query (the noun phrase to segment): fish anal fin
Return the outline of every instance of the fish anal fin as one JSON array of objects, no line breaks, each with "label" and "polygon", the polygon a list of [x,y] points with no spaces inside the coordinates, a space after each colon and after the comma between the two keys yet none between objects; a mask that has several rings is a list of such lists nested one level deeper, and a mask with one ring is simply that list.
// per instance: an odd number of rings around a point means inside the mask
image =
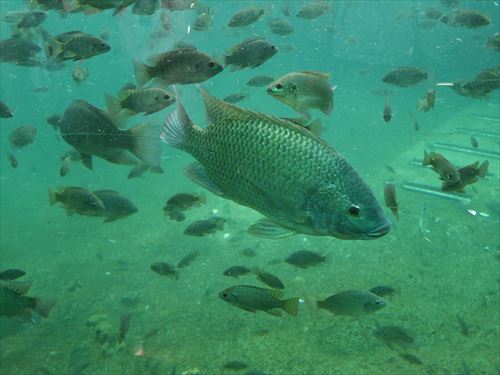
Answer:
[{"label": "fish anal fin", "polygon": [[222,197],[225,195],[214,182],[210,179],[202,165],[196,162],[193,162],[187,166],[184,170],[185,175],[192,181],[196,183],[214,194]]}]

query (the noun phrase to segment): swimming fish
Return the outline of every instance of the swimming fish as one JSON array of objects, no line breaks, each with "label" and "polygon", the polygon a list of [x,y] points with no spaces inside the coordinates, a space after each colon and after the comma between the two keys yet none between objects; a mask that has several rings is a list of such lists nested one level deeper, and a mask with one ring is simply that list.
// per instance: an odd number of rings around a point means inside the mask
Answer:
[{"label": "swimming fish", "polygon": [[130,200],[119,193],[115,191],[111,190],[98,190],[92,192],[97,198],[101,200],[105,208],[104,211],[99,211],[98,216],[104,216],[105,218],[103,222],[106,223],[110,222],[127,217],[137,212],[138,210],[134,204]]},{"label": "swimming fish", "polygon": [[312,1],[304,4],[299,10],[296,16],[303,19],[308,19],[308,20],[317,18],[327,13],[331,8],[331,7],[328,1]]},{"label": "swimming fish", "polygon": [[47,319],[56,302],[56,299],[49,299],[25,296],[31,286],[31,282],[4,280],[0,280],[0,316],[20,317],[31,318],[31,311],[34,311],[43,317]]},{"label": "swimming fish", "polygon": [[223,275],[226,276],[237,278],[240,276],[248,274],[251,270],[248,268],[244,266],[231,266],[223,272]]},{"label": "swimming fish", "polygon": [[408,87],[413,86],[428,78],[428,74],[420,69],[413,67],[403,67],[392,70],[383,77],[382,81],[386,83],[401,87]]},{"label": "swimming fish", "polygon": [[263,270],[258,267],[253,267],[250,271],[254,274],[256,275],[257,279],[273,289],[285,289],[285,287],[283,283],[277,276],[270,274],[270,273]]},{"label": "swimming fish", "polygon": [[325,236],[334,236],[345,239],[375,239],[388,233],[390,224],[370,189],[344,158],[324,142],[307,130],[288,121],[256,112],[250,111],[216,99],[202,89],[209,125],[204,130],[192,122],[180,102],[176,111],[171,112],[165,122],[161,136],[162,140],[172,146],[182,149],[198,159],[185,170],[187,176],[213,193],[259,211],[267,217],[250,227],[250,233],[267,238],[280,238],[297,233]]},{"label": "swimming fish", "polygon": [[264,76],[256,76],[252,78],[246,83],[248,86],[259,87],[266,86],[275,80],[272,78],[273,77],[262,75]]},{"label": "swimming fish", "polygon": [[174,266],[168,263],[162,262],[156,262],[150,265],[150,267],[152,271],[162,276],[172,277],[177,280],[179,276],[178,272]]},{"label": "swimming fish", "polygon": [[90,58],[110,51],[111,47],[102,39],[80,31],[69,31],[56,36],[46,45],[46,52],[49,59],[53,59],[56,61],[75,60],[81,60]]},{"label": "swimming fish", "polygon": [[391,210],[397,219],[399,219],[398,209],[399,205],[396,198],[396,189],[394,184],[390,183],[386,183],[384,187],[384,197],[386,206]]},{"label": "swimming fish", "polygon": [[269,23],[269,28],[272,33],[282,36],[286,36],[294,31],[294,27],[292,23],[286,19],[281,18],[283,19],[275,19],[270,22]]},{"label": "swimming fish", "polygon": [[411,334],[405,329],[401,327],[393,325],[381,326],[377,324],[377,325],[372,334],[377,338],[383,341],[386,345],[392,349],[397,346],[403,349],[407,349],[414,348],[418,347],[418,342],[415,337]]},{"label": "swimming fish", "polygon": [[440,175],[440,179],[444,181],[453,182],[459,182],[460,178],[459,174],[456,168],[442,155],[434,152],[428,153],[424,149],[424,158],[422,164],[424,166],[430,165],[433,170]]},{"label": "swimming fish", "polygon": [[140,113],[144,113],[145,116],[162,110],[175,102],[175,95],[159,87],[141,88],[132,87],[120,91],[116,98],[108,94],[105,95],[105,98],[108,110],[110,114],[115,115],[119,114],[122,110],[126,110],[126,115],[134,115]]},{"label": "swimming fish", "polygon": [[264,13],[264,9],[261,7],[250,7],[239,11],[232,17],[228,24],[229,27],[244,27],[249,25],[257,21]]},{"label": "swimming fish", "polygon": [[488,171],[489,161],[484,161],[480,166],[478,160],[474,163],[458,169],[459,179],[458,181],[444,181],[442,185],[441,190],[446,191],[453,191],[464,192],[464,188],[468,185],[472,184],[478,181],[478,177],[485,177]]},{"label": "swimming fish", "polygon": [[262,38],[257,37],[257,38],[248,39],[232,47],[225,56],[225,64],[231,67],[232,70],[236,70],[246,68],[254,68],[261,65],[273,56],[278,52],[278,47]]},{"label": "swimming fish", "polygon": [[61,187],[57,189],[49,189],[49,201],[51,206],[59,202],[66,210],[69,216],[75,213],[90,216],[97,216],[105,212],[105,207],[102,201],[93,193],[81,187],[73,187]]},{"label": "swimming fish", "polygon": [[37,134],[37,128],[30,126],[22,126],[15,129],[10,133],[9,138],[9,142],[12,147],[18,149],[22,148],[34,142]]},{"label": "swimming fish", "polygon": [[453,9],[450,13],[441,17],[440,21],[450,26],[458,27],[473,28],[483,27],[489,25],[491,22],[491,18],[488,16],[476,10],[468,9]]},{"label": "swimming fish", "polygon": [[317,301],[317,307],[328,310],[332,313],[339,315],[347,315],[357,317],[375,312],[386,306],[386,302],[378,296],[368,291],[356,290],[352,291],[344,291],[331,296],[322,301]]},{"label": "swimming fish", "polygon": [[306,250],[301,250],[293,253],[285,259],[285,262],[300,268],[306,268],[316,266],[325,262],[326,260],[326,256],[323,256],[315,252]]},{"label": "swimming fish", "polygon": [[177,221],[183,221],[185,218],[181,211],[185,211],[193,207],[206,204],[206,196],[202,194],[195,195],[186,193],[178,193],[168,199],[164,207],[163,208],[165,216]]},{"label": "swimming fish", "polygon": [[206,220],[199,220],[192,223],[184,230],[184,234],[186,235],[199,237],[203,236],[207,234],[212,234],[222,230],[226,221],[225,219],[218,217],[213,217]]},{"label": "swimming fish", "polygon": [[75,64],[75,65],[72,72],[72,78],[74,82],[78,85],[83,82],[86,81],[89,75],[88,69],[83,65],[81,64]]}]

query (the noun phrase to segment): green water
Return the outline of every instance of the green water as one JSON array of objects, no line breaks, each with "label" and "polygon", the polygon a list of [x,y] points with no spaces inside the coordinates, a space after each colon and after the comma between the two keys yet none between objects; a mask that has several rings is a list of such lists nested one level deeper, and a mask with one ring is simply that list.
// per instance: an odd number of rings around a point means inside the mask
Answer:
[{"label": "green water", "polygon": [[[90,15],[50,13],[43,25],[52,35],[76,29],[97,35],[107,30],[112,51],[83,61],[91,76],[78,87],[71,78],[73,61],[60,71],[0,64],[1,99],[16,113],[12,119],[1,119],[0,202],[0,270],[19,268],[28,273],[21,280],[33,281],[29,296],[55,297],[58,301],[47,320],[34,315],[32,321],[0,316],[0,374],[232,374],[253,370],[268,374],[496,374],[500,373],[499,224],[499,158],[438,150],[459,166],[489,159],[489,176],[466,188],[471,202],[463,203],[405,190],[402,185],[408,181],[439,187],[436,173],[410,164],[436,141],[469,147],[469,133],[456,133],[455,127],[493,133],[494,137],[476,136],[482,149],[499,154],[500,109],[498,89],[485,100],[462,97],[446,87],[438,87],[436,109],[417,113],[421,131],[414,130],[407,112],[415,110],[415,103],[436,83],[470,79],[481,70],[500,64],[500,54],[485,47],[486,40],[499,31],[499,4],[493,1],[460,1],[460,8],[480,10],[491,17],[490,25],[474,30],[437,23],[430,29],[418,27],[426,8],[437,7],[443,14],[451,11],[438,1],[331,1],[332,11],[314,20],[304,20],[294,16],[305,1],[199,1],[211,7],[215,22],[208,31],[198,32],[188,29],[198,15],[195,10],[169,12],[171,34],[151,42],[150,34],[159,26],[159,14],[138,17],[129,10],[114,18],[109,10]],[[76,98],[105,109],[104,93],[115,94],[125,83],[134,81],[132,61],[169,50],[178,40],[189,42],[219,60],[228,48],[256,34],[278,45],[280,51],[260,67],[232,72],[227,69],[201,85],[219,99],[238,91],[251,94],[238,105],[274,115],[296,117],[295,111],[266,95],[265,88],[250,88],[244,83],[256,75],[278,76],[297,70],[316,70],[331,73],[330,83],[337,85],[332,116],[319,115],[325,127],[322,137],[339,151],[365,179],[382,205],[384,182],[394,181],[398,192],[400,220],[386,212],[393,224],[389,234],[374,241],[344,241],[339,239],[298,235],[280,240],[259,239],[246,234],[246,228],[261,217],[259,213],[208,193],[207,205],[188,210],[185,222],[166,221],[162,209],[166,199],[179,192],[200,193],[203,189],[184,177],[183,169],[193,158],[162,143],[162,175],[146,173],[140,178],[127,180],[130,168],[95,159],[93,172],[75,163],[66,177],[59,177],[60,157],[70,148],[44,119],[62,111]],[[277,317],[261,312],[253,314],[226,303],[217,297],[220,291],[237,283],[266,287],[249,275],[234,280],[221,274],[232,265],[258,266],[279,277],[286,286],[285,297],[303,297],[298,316]],[[131,199],[140,211],[128,218],[104,225],[99,217],[67,216],[63,208],[48,205],[47,188],[61,186],[80,186],[90,190],[113,189]],[[358,318],[336,316],[313,307],[314,301],[344,290],[369,289],[377,285],[392,285],[397,291],[383,310]],[[402,326],[418,337],[419,347],[405,351],[388,347],[371,334],[377,324]],[[380,80],[389,70],[401,66],[415,66],[429,72],[429,80],[410,88],[389,87]],[[39,131],[34,143],[15,153],[20,166],[13,170],[7,158],[9,132],[21,125],[34,125]],[[183,235],[187,224],[216,214],[229,219],[222,232],[198,238]],[[328,254],[327,264],[299,270],[282,260],[300,248]],[[180,270],[178,280],[161,277],[150,270],[151,263],[162,261],[174,264],[194,250],[201,254],[189,267]],[[265,7],[263,19],[240,30],[226,27],[233,13],[251,4]],[[177,86],[184,105],[195,122],[205,125],[203,106],[195,85]],[[283,38],[269,31],[268,20],[282,15],[283,4],[290,8],[295,32]],[[384,98],[369,93],[382,88],[393,90],[393,120],[387,124],[382,119]],[[161,123],[174,106],[147,117],[135,116],[130,123]],[[120,316],[131,313],[130,329],[122,345],[117,344]],[[0,15],[27,8],[24,1],[0,0]],[[232,360],[244,361],[249,367],[241,372],[222,368]],[[404,352],[418,356],[422,364],[409,363],[399,355]],[[0,22],[1,40],[10,37],[10,25]],[[258,254],[250,259],[241,254],[249,247]],[[121,302],[125,297],[139,301],[131,307]],[[456,316],[461,317],[469,329],[466,336]],[[47,87],[47,92],[33,92],[38,87]],[[384,168],[390,163],[396,174]]]}]

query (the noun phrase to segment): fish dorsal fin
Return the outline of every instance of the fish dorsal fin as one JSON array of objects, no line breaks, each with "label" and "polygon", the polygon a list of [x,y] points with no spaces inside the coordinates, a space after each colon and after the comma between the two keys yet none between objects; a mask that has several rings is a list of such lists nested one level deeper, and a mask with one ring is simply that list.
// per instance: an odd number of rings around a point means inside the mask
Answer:
[{"label": "fish dorsal fin", "polygon": [[234,121],[235,118],[242,122],[246,122],[250,124],[264,121],[278,125],[299,133],[313,139],[328,145],[314,134],[305,128],[289,120],[284,120],[277,117],[266,115],[261,113],[248,110],[237,106],[233,104],[222,101],[214,97],[199,85],[199,89],[203,98],[205,106],[207,119],[209,126],[213,125],[228,123],[228,120]]},{"label": "fish dorsal fin", "polygon": [[112,190],[108,190],[104,189],[105,190],[97,190],[93,192],[94,195],[99,194],[111,194],[118,195],[120,194],[116,191]]},{"label": "fish dorsal fin", "polygon": [[330,73],[326,73],[317,71],[301,71],[301,73],[303,73],[307,74],[312,75],[326,81],[328,81],[330,77]]},{"label": "fish dorsal fin", "polygon": [[0,280],[0,287],[2,287],[6,289],[8,289],[22,296],[26,295],[29,290],[31,286],[31,282],[25,281]]}]

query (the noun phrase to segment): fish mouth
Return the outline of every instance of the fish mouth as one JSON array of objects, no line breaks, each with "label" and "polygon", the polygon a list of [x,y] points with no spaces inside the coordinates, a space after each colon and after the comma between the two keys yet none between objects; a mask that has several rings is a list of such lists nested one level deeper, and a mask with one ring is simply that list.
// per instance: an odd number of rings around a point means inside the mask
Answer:
[{"label": "fish mouth", "polygon": [[366,236],[373,239],[381,237],[385,235],[389,232],[390,228],[391,225],[389,221],[386,221],[386,222],[366,233]]}]

